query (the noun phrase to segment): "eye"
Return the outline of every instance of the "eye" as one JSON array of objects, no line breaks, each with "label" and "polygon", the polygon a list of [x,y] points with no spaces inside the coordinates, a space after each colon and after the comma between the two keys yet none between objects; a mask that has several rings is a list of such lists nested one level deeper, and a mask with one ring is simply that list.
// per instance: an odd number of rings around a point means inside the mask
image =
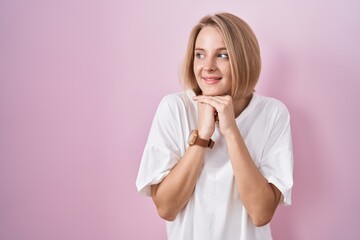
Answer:
[{"label": "eye", "polygon": [[225,59],[229,59],[229,55],[226,53],[221,53],[217,56],[220,58]]},{"label": "eye", "polygon": [[199,59],[203,59],[205,56],[203,53],[197,52],[195,53],[195,57]]}]

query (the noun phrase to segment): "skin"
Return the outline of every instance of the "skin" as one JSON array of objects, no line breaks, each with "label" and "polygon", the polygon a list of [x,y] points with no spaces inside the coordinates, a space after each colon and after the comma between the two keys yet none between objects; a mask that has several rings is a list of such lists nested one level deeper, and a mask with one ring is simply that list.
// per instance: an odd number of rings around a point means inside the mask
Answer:
[{"label": "skin", "polygon": [[[273,185],[268,183],[257,168],[249,153],[235,120],[247,106],[251,100],[251,96],[244,98],[234,99],[229,95],[231,88],[231,78],[229,58],[221,35],[215,27],[207,26],[202,29],[198,35],[195,46],[194,71],[198,84],[203,94],[193,98],[198,104],[198,126],[199,136],[204,139],[210,139],[215,130],[215,120],[214,115],[216,110],[218,115],[219,129],[226,141],[238,191],[241,199],[252,221],[255,226],[262,226],[270,222],[281,198],[281,192]],[[192,195],[204,162],[205,148],[195,145],[188,148],[182,158],[161,183],[152,186],[152,197],[160,216],[171,222],[187,203]]]}]

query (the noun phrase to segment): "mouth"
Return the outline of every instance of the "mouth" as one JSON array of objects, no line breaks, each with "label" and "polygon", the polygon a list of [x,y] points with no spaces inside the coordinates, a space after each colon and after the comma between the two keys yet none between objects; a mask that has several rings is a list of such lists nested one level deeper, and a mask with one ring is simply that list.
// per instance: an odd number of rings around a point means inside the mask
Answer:
[{"label": "mouth", "polygon": [[203,79],[205,83],[210,84],[214,84],[219,82],[222,78],[220,77],[210,76],[212,77],[202,77],[202,79]]}]

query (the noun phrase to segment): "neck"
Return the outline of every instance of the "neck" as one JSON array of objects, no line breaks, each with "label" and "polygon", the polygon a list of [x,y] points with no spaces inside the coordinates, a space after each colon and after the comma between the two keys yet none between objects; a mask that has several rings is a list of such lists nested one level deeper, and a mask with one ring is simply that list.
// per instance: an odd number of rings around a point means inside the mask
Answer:
[{"label": "neck", "polygon": [[236,118],[240,115],[249,104],[252,98],[252,93],[251,95],[244,97],[238,98],[233,100],[234,107],[234,111],[235,117]]}]

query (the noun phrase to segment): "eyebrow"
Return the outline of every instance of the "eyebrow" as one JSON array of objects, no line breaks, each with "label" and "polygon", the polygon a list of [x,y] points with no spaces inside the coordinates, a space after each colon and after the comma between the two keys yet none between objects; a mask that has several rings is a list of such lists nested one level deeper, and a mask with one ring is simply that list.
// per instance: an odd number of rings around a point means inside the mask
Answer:
[{"label": "eyebrow", "polygon": [[[216,51],[220,51],[225,50],[227,51],[227,48],[223,47],[215,49]],[[198,47],[193,50],[207,51],[206,50],[202,48],[198,48]]]}]

